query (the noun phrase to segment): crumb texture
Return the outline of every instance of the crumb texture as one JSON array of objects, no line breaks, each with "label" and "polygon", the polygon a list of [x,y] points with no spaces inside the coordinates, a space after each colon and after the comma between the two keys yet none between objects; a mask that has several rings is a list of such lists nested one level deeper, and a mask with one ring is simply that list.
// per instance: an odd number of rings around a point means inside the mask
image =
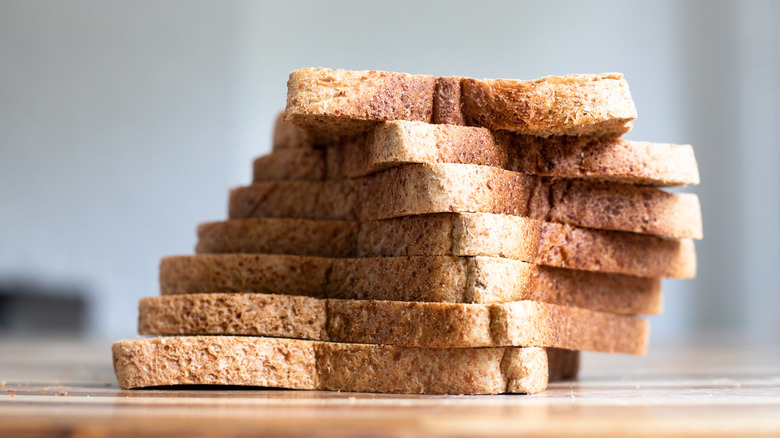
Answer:
[{"label": "crumb texture", "polygon": [[319,389],[347,391],[394,393],[455,394],[537,393],[545,389],[549,380],[572,376],[571,364],[578,361],[579,352],[553,349],[549,359],[544,348],[506,348],[454,349],[410,348],[383,345],[367,345],[238,336],[182,336],[176,337],[143,339],[117,342],[112,347],[114,367],[121,388],[197,384],[261,386],[296,389]]},{"label": "crumb texture", "polygon": [[[620,139],[567,136],[557,136],[545,138],[502,131],[492,132],[485,128],[402,121],[391,121],[378,124],[365,134],[341,139],[323,146],[303,148],[292,144],[288,148],[257,158],[254,163],[254,182],[284,179],[320,180],[360,177],[402,164],[421,163],[444,163],[485,165],[534,175],[564,178],[582,178],[651,186],[678,186],[699,183],[698,166],[691,146],[633,141]],[[299,128],[289,125],[281,131]]]},{"label": "crumb texture", "polygon": [[524,300],[533,300],[622,314],[654,314],[660,312],[661,302],[660,283],[658,279],[542,267],[514,260],[491,257],[414,256],[349,259],[263,254],[203,254],[191,256],[176,256],[164,258],[160,267],[160,291],[162,295],[213,293],[259,293],[341,299],[488,304]]},{"label": "crumb texture", "polygon": [[690,278],[696,273],[695,247],[690,239],[668,239],[639,234],[589,229],[513,216],[477,213],[444,213],[401,217],[385,220],[361,222],[289,219],[285,218],[238,219],[201,225],[197,253],[262,253],[333,257],[452,256],[483,256],[507,258],[545,266],[646,277]]},{"label": "crumb texture", "polygon": [[548,179],[486,166],[459,164],[407,164],[354,180],[261,182],[231,190],[228,218],[281,217],[323,220],[375,220],[414,215],[449,212],[506,214],[591,228],[624,231],[673,238],[702,238],[701,214],[698,198],[695,194],[673,194],[655,188],[596,181]]},{"label": "crumb texture", "polygon": [[141,303],[139,329],[140,334],[258,335],[351,343],[437,348],[466,348],[512,346],[527,347],[545,347],[638,354],[644,353],[647,330],[644,320],[628,316],[530,301],[519,301],[488,305],[471,304],[319,299],[263,294],[194,294],[145,298]]},{"label": "crumb texture", "polygon": [[566,135],[604,137],[618,137],[630,130],[637,113],[626,82],[620,74],[574,75],[527,80],[483,80],[456,77],[436,78],[424,75],[371,71],[350,71],[321,68],[305,68],[291,72],[288,82],[286,120],[306,131],[320,144],[370,129],[378,122],[400,120],[479,126],[494,130],[506,130],[536,136]]}]

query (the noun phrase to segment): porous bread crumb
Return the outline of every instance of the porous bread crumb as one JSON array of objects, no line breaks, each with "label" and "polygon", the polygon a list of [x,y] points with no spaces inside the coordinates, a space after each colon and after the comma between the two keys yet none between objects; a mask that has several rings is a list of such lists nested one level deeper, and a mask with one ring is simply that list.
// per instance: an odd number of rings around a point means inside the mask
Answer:
[{"label": "porous bread crumb", "polygon": [[487,304],[523,300],[531,300],[624,314],[653,314],[660,312],[661,300],[660,281],[656,278],[646,278],[535,266],[520,261],[490,257],[418,256],[339,259],[278,254],[226,254],[165,257],[160,264],[160,293],[164,295],[243,292],[306,296],[322,298]]},{"label": "porous bread crumb", "polygon": [[528,81],[457,78],[435,78],[431,76],[377,71],[351,71],[320,68],[305,68],[291,72],[288,82],[286,120],[306,130],[317,144],[325,143],[346,135],[353,135],[370,129],[378,122],[396,120],[465,124],[496,130],[501,129],[545,137],[552,135],[577,135],[601,137],[619,137],[631,128],[636,112],[627,84],[620,74],[576,75],[549,77]]},{"label": "porous bread crumb", "polygon": [[[336,142],[320,146],[294,144],[258,158],[253,163],[254,182],[290,179],[318,180],[360,177],[402,164],[419,163],[453,163],[485,165],[547,177],[596,179],[621,183],[656,186],[675,186],[699,183],[698,166],[691,146],[633,141],[620,139],[565,136],[543,138],[502,131],[492,132],[485,128],[449,125],[437,125],[420,122],[392,121],[378,124],[366,134],[342,139]],[[288,123],[278,123],[276,129],[282,131],[299,129]]]},{"label": "porous bread crumb", "polygon": [[[291,218],[251,218],[201,224],[198,228],[197,253],[263,253],[334,257],[448,256],[483,256],[508,258],[548,266],[579,270],[614,273],[645,277],[689,278],[696,274],[696,257],[693,242],[688,239],[677,240],[637,234],[583,228],[515,216],[484,213],[437,213],[363,222],[297,219]],[[635,282],[623,279],[624,285]]]},{"label": "porous bread crumb", "polygon": [[252,335],[351,343],[393,345],[405,347],[450,348],[500,347],[507,346],[530,347],[546,347],[619,353],[643,354],[647,341],[647,323],[642,319],[579,308],[529,301],[518,301],[496,304],[427,303],[365,300],[338,300],[251,293],[227,294],[221,292],[143,298],[139,308],[139,333],[146,335]]},{"label": "porous bread crumb", "polygon": [[257,217],[282,217],[324,220],[375,220],[414,215],[449,212],[506,214],[591,228],[631,232],[673,238],[702,238],[701,213],[698,198],[695,194],[666,192],[656,188],[576,179],[548,179],[491,167],[466,164],[407,164],[354,180],[320,181],[285,181],[261,182],[231,190],[228,213],[230,219]]},{"label": "porous bread crumb", "polygon": [[[115,372],[121,388],[193,384],[268,386],[295,389],[323,389],[339,391],[444,394],[494,394],[508,391],[530,393],[542,392],[546,387],[549,375],[556,378],[576,376],[576,351],[559,351],[548,364],[545,348],[524,348],[525,354],[506,356],[506,352],[518,348],[440,349],[395,347],[383,345],[345,344],[275,338],[224,336],[182,336],[173,338],[156,338],[117,342],[112,347]],[[516,375],[506,374],[505,369],[525,369],[525,375],[518,379]],[[512,364],[506,360],[525,362]]]}]

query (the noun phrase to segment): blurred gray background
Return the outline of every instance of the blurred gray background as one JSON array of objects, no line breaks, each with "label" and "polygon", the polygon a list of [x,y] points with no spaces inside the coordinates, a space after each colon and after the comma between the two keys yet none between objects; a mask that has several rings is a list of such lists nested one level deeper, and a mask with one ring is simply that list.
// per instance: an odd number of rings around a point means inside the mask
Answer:
[{"label": "blurred gray background", "polygon": [[780,3],[768,1],[429,2],[69,1],[0,1],[0,316],[9,330],[57,329],[57,314],[81,314],[80,327],[93,336],[110,339],[135,336],[138,298],[157,294],[157,265],[163,255],[193,253],[196,223],[225,218],[228,188],[250,182],[251,159],[270,150],[271,121],[285,103],[287,74],[304,66],[401,71],[426,74],[529,79],[547,75],[617,71],[626,75],[640,115],[629,139],[694,144],[703,183],[690,189],[701,197],[706,238],[698,243],[699,277],[693,281],[666,281],[665,314],[651,318],[654,342],[674,342],[701,335],[761,342],[780,340],[780,188],[777,120],[780,70]]}]

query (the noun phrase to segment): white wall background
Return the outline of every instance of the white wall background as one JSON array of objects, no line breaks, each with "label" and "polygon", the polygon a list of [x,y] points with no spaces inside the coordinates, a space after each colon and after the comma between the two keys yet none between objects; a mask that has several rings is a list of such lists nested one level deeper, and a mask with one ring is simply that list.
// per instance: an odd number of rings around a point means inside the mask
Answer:
[{"label": "white wall background", "polygon": [[780,340],[780,324],[774,314],[780,306],[780,191],[777,123],[780,69],[780,4],[770,1],[542,2],[373,2],[45,1],[0,1],[0,280],[21,279],[81,285],[89,290],[93,305],[93,332],[107,338],[134,337],[138,298],[157,294],[157,263],[163,255],[192,253],[197,222],[225,218],[228,187],[249,182],[251,158],[268,151],[272,118],[284,105],[288,72],[306,66],[403,71],[439,75],[522,78],[582,72],[622,71],[627,76],[640,116],[628,139],[694,144],[704,184],[693,189],[702,199],[706,238],[698,244],[700,268],[697,280],[666,282],[666,314],[652,318],[654,342],[672,341],[698,333],[758,340]]}]

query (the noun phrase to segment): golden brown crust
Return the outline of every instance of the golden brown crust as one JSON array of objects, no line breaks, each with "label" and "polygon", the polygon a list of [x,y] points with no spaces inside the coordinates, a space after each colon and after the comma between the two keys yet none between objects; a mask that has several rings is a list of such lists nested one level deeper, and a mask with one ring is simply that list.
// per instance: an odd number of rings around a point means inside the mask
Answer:
[{"label": "golden brown crust", "polygon": [[550,137],[545,139],[503,131],[493,133],[483,128],[449,125],[435,125],[418,122],[394,121],[379,124],[366,135],[345,139],[318,149],[300,149],[281,151],[255,159],[253,182],[285,179],[319,180],[324,179],[356,178],[400,165],[414,163],[452,163],[485,165],[541,176],[565,178],[584,178],[651,186],[675,186],[699,183],[698,166],[691,146],[631,141],[619,139],[564,136]]},{"label": "golden brown crust", "polygon": [[257,294],[225,294],[215,293],[144,298],[140,304],[139,333],[154,335],[196,334],[201,335],[254,335],[353,343],[435,348],[465,348],[511,346],[563,348],[567,349],[642,354],[647,343],[647,323],[641,319],[578,308],[528,301],[484,305],[478,304],[432,303],[362,300],[324,300],[312,298]]},{"label": "golden brown crust", "polygon": [[573,377],[571,364],[578,362],[579,352],[550,349],[551,362],[547,360],[547,352],[541,348],[515,348],[443,349],[409,348],[380,345],[362,345],[254,337],[222,336],[180,336],[115,342],[112,349],[114,367],[120,387],[125,388],[191,384],[263,386],[296,389],[318,389],[367,392],[447,394],[493,394],[506,392],[537,393],[546,389],[549,374],[555,379]]},{"label": "golden brown crust", "polygon": [[423,256],[346,259],[263,254],[201,254],[203,255],[166,257],[160,263],[160,287],[162,295],[209,293],[262,293],[345,299],[489,304],[522,300],[533,300],[623,314],[653,314],[661,311],[660,281],[656,279],[543,267],[513,260],[487,257],[465,257]]},{"label": "golden brown crust", "polygon": [[532,135],[579,135],[617,137],[628,131],[637,114],[626,83],[620,74],[576,75],[543,78],[529,81],[507,80],[479,80],[467,78],[452,78],[435,78],[428,76],[386,72],[333,70],[322,68],[306,68],[291,72],[289,80],[286,111],[287,120],[309,131],[319,144],[369,129],[376,122],[391,120],[460,123],[492,129],[505,129]]},{"label": "golden brown crust", "polygon": [[655,188],[584,180],[552,180],[485,166],[461,164],[407,164],[354,180],[263,182],[231,190],[229,205],[229,218],[280,217],[326,220],[374,220],[413,215],[448,212],[507,214],[592,228],[625,231],[675,238],[701,238],[701,214],[698,199],[695,194],[673,194]]},{"label": "golden brown crust", "polygon": [[691,278],[696,272],[695,246],[689,239],[676,240],[631,233],[588,229],[512,216],[481,213],[440,213],[363,222],[266,218],[239,219],[203,224],[198,228],[199,241],[195,251],[199,253],[261,253],[337,257],[442,256],[483,256],[508,258],[546,266],[647,277]]}]

